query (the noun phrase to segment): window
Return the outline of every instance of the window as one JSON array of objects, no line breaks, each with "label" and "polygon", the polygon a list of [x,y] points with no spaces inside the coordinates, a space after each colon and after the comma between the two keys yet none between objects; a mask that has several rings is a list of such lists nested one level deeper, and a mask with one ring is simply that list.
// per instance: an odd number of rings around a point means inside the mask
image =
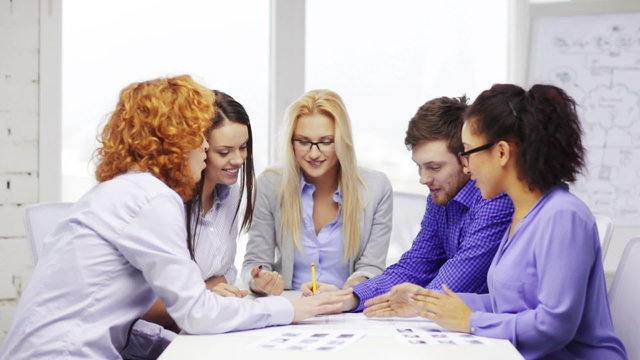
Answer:
[{"label": "window", "polygon": [[[451,2],[408,0],[393,2],[378,0],[306,0],[306,89],[329,88],[343,96],[352,121],[359,164],[383,171],[391,178],[395,191],[426,192],[418,182],[415,167],[404,144],[404,135],[407,123],[421,104],[434,97],[468,95],[471,99],[494,83],[507,81],[507,58],[508,0],[496,0],[481,2],[466,0]],[[180,3],[148,0],[130,1],[120,0],[93,2],[70,0],[63,2],[63,148],[62,152],[63,200],[73,202],[94,184],[94,164],[90,163],[99,127],[114,107],[119,90],[133,81],[189,73],[207,86],[228,92],[244,105],[251,116],[254,133],[256,168],[258,173],[267,166],[268,116],[269,2],[261,0],[246,0],[242,2],[188,0]]]},{"label": "window", "polygon": [[256,165],[258,172],[266,166],[267,143],[268,121],[268,38],[269,2],[262,0],[245,0],[241,2],[220,0],[210,1],[186,0],[180,2],[149,0],[110,0],[96,1],[68,0],[63,3],[63,21],[62,130],[63,134],[62,157],[62,201],[75,201],[93,185],[95,164],[90,161],[97,145],[96,136],[104,121],[115,106],[119,91],[130,83],[158,77],[190,74],[205,86],[225,91],[245,106],[252,120]]},{"label": "window", "polygon": [[408,121],[422,104],[430,99],[441,96],[455,97],[465,94],[472,99],[493,84],[507,81],[507,58],[508,0],[481,1],[465,0],[450,2],[439,1],[327,0],[307,0],[306,46],[307,44],[305,89],[327,88],[335,91],[343,97],[351,119],[359,164],[385,172],[391,179],[394,190],[425,193],[426,189],[419,184],[416,168],[403,142]]}]

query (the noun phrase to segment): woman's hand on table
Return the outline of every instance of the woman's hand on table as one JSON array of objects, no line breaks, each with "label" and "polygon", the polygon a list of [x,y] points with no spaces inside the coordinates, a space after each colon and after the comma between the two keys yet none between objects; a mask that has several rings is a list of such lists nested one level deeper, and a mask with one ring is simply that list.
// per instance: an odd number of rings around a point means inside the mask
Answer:
[{"label": "woman's hand on table", "polygon": [[266,271],[262,270],[262,266],[256,266],[251,271],[250,289],[255,293],[263,295],[280,295],[284,290],[284,281],[281,275],[275,271]]},{"label": "woman's hand on table", "polygon": [[344,303],[348,301],[353,296],[351,288],[313,295],[315,296],[304,296],[292,301],[294,308],[294,321],[300,321],[313,316],[324,314],[339,313]]}]

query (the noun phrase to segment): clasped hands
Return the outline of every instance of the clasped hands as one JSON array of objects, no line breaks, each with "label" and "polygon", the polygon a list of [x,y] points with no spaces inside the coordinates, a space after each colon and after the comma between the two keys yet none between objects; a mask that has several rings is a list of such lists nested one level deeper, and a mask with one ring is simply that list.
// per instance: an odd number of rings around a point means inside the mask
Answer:
[{"label": "clasped hands", "polygon": [[284,281],[281,275],[275,271],[264,271],[262,265],[254,267],[251,271],[250,289],[256,294],[265,295],[281,295],[284,290]]}]

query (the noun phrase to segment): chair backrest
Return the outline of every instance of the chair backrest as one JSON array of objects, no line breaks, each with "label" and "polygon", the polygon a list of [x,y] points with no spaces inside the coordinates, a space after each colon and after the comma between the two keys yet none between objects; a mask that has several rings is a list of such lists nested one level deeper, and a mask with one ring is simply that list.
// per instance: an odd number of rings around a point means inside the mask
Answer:
[{"label": "chair backrest", "polygon": [[637,280],[640,273],[640,238],[633,238],[627,244],[619,264],[609,292],[609,296],[611,313],[616,334],[621,340],[625,346],[627,353],[629,359],[640,359],[640,311],[637,310],[640,303],[640,288]]},{"label": "chair backrest", "polygon": [[69,212],[73,204],[64,202],[51,202],[49,203],[42,203],[30,205],[25,207],[25,212],[24,219],[26,234],[31,249],[34,266],[36,264],[41,253],[44,238],[53,231],[55,227]]},{"label": "chair backrest", "polygon": [[420,230],[420,224],[426,209],[426,195],[398,192],[393,192],[393,214],[391,238],[386,261],[387,266],[388,266],[398,261],[403,253],[407,251],[411,246],[413,241]]},{"label": "chair backrest", "polygon": [[602,260],[604,261],[612,236],[613,232],[613,222],[611,218],[605,215],[596,214],[595,217],[599,235],[602,254]]}]

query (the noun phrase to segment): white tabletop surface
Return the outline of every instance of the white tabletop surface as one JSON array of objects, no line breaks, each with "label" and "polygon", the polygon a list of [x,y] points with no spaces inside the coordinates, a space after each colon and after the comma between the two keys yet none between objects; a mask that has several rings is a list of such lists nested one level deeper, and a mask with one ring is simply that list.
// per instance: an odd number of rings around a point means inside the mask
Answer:
[{"label": "white tabletop surface", "polygon": [[[493,360],[510,359],[524,359],[508,340],[482,338],[484,345],[442,345],[438,344],[422,345],[409,345],[395,334],[397,328],[440,327],[424,318],[367,318],[362,314],[340,314],[315,317],[296,324],[213,335],[179,335],[159,358],[160,360],[185,359],[195,360],[202,359],[274,359],[283,360],[287,359],[306,360],[320,359],[324,360],[341,359],[399,359],[489,359]],[[297,332],[316,331],[321,330],[325,331],[356,332],[364,335],[361,339],[340,349],[332,351],[310,351],[265,349],[256,346],[271,337],[275,337],[286,332]],[[299,293],[286,293],[287,298],[299,297]]]}]

